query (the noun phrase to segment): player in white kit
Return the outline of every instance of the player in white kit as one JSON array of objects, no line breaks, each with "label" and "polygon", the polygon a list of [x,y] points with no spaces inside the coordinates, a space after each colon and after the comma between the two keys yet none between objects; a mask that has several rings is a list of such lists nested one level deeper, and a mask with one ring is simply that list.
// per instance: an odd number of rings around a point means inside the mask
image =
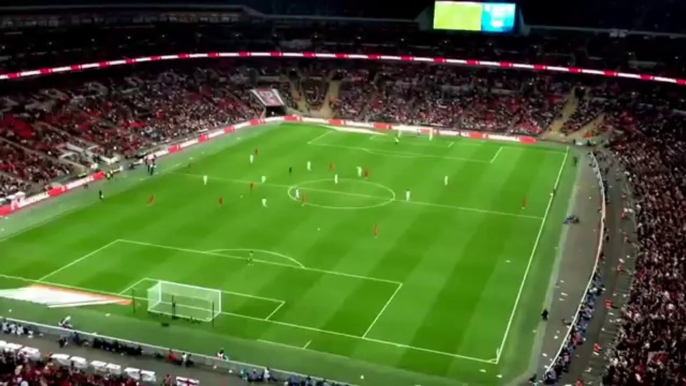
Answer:
[{"label": "player in white kit", "polygon": [[410,190],[407,190],[405,194],[406,200],[406,201],[410,201],[411,195],[411,194]]},{"label": "player in white kit", "polygon": [[363,173],[362,167],[358,166],[357,169],[357,171],[358,177],[362,177],[362,171]]},{"label": "player in white kit", "polygon": [[447,186],[448,184],[448,176],[445,176],[444,179],[444,185]]},{"label": "player in white kit", "polygon": [[337,184],[338,184],[339,181],[338,174],[335,174],[334,177],[334,183]]},{"label": "player in white kit", "polygon": [[267,200],[266,198],[262,198],[262,206],[265,208],[267,208]]},{"label": "player in white kit", "polygon": [[298,188],[296,188],[295,191],[295,197],[296,199],[300,199],[300,193]]},{"label": "player in white kit", "polygon": [[261,182],[264,184],[266,181],[266,176],[263,175],[261,178]]},{"label": "player in white kit", "polygon": [[312,162],[308,161],[306,166],[308,171],[311,171],[311,163]]},{"label": "player in white kit", "polygon": [[254,162],[254,156],[252,153],[249,157],[250,164],[253,164]]},{"label": "player in white kit", "polygon": [[208,176],[206,175],[203,176],[203,181],[204,185],[207,185],[208,181]]}]

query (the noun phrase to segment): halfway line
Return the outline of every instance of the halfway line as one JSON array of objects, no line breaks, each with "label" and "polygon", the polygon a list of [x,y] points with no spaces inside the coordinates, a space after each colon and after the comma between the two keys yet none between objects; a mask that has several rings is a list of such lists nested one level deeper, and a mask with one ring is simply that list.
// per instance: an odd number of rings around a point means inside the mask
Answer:
[{"label": "halfway line", "polygon": [[309,145],[330,147],[363,151],[372,154],[387,156],[393,156],[403,158],[432,158],[446,160],[479,163],[489,163],[489,161],[471,159],[469,158],[464,158],[445,156],[439,156],[430,154],[426,154],[410,152],[406,152],[392,151],[380,149],[371,149],[363,147],[339,145],[312,143],[308,143]]},{"label": "halfway line", "polygon": [[[395,199],[390,202],[407,204],[450,209],[496,215],[540,220],[544,217],[505,212],[468,207],[456,206],[444,204],[433,203],[418,201],[407,201],[399,199]],[[337,191],[336,190],[322,189],[306,187],[302,187],[303,190],[317,192],[355,197],[383,200],[387,200],[390,198],[358,193]],[[249,184],[254,181],[235,179],[213,176],[208,176],[209,178],[230,183],[243,184]],[[293,185],[289,185],[270,183],[262,183],[258,185],[290,189],[299,185]],[[202,178],[202,175],[187,173],[173,173],[177,175]]]}]

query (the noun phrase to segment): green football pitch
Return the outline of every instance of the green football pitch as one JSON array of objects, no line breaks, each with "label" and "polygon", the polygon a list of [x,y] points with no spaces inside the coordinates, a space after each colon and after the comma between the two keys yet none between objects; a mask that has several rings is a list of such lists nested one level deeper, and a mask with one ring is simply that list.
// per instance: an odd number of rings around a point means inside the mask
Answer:
[{"label": "green football pitch", "polygon": [[[527,373],[536,340],[539,314],[549,288],[563,231],[561,223],[569,204],[576,174],[567,148],[543,144],[534,146],[464,139],[403,136],[396,145],[393,134],[340,132],[320,125],[278,124],[248,129],[162,159],[157,174],[151,178],[142,171],[127,172],[90,189],[84,189],[14,215],[0,222],[0,289],[15,289],[36,283],[133,299],[132,305],[103,305],[63,309],[6,299],[0,300],[0,315],[53,324],[69,313],[77,329],[211,355],[223,346],[231,359],[366,385],[402,385],[503,384]],[[194,323],[148,314],[147,290],[161,280],[222,291],[220,313],[212,322]],[[369,171],[369,178],[358,177],[358,166]],[[106,200],[99,202],[96,190],[103,188]],[[260,150],[252,165],[248,159],[256,148]],[[295,195],[306,196],[305,206]]]}]

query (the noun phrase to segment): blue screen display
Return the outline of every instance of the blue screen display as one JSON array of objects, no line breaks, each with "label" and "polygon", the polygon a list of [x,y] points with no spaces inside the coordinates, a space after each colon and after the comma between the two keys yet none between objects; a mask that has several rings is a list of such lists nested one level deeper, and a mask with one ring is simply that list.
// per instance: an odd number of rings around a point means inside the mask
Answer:
[{"label": "blue screen display", "polygon": [[516,5],[509,3],[482,3],[481,27],[481,31],[486,32],[511,32],[515,26]]}]

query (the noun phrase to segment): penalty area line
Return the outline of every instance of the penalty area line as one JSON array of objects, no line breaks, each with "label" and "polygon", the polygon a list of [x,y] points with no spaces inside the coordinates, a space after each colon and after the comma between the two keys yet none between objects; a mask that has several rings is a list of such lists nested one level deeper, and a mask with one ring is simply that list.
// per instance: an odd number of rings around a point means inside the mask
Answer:
[{"label": "penalty area line", "polygon": [[316,142],[321,139],[325,137],[334,132],[333,130],[328,130],[324,133],[322,133],[322,134],[307,142],[308,145],[316,145],[315,141]]},{"label": "penalty area line", "polygon": [[[307,268],[296,259],[286,255],[277,252],[259,249],[239,248],[226,248],[224,249],[215,249],[207,251],[208,253],[212,253],[233,252],[233,251],[240,252],[247,252],[251,251],[264,253],[265,254],[277,256],[284,259],[292,262],[301,268]],[[245,258],[248,259],[248,257]]]},{"label": "penalty area line", "polygon": [[496,153],[492,158],[489,163],[492,164],[493,164],[500,153],[503,149],[503,146],[499,147]]},{"label": "penalty area line", "polygon": [[282,301],[281,302],[265,319],[265,320],[269,321],[281,308],[285,303],[286,302]]},{"label": "penalty area line", "polygon": [[514,304],[511,314],[509,318],[503,338],[499,347],[497,348],[496,359],[495,363],[497,364],[500,359],[506,343],[523,291],[526,281],[528,277],[533,260],[535,256],[545,227],[546,221],[550,212],[554,198],[560,182],[568,156],[569,149],[568,147],[559,169],[554,186],[552,191],[540,226],[530,255],[527,264]]},{"label": "penalty area line", "polygon": [[381,316],[390,304],[399,291],[402,287],[402,283],[400,283],[396,289],[384,305],[370,325],[365,332],[362,337],[363,339],[366,338],[369,333],[380,318]]},{"label": "penalty area line", "polygon": [[[231,317],[235,317],[264,323],[268,323],[319,333],[337,336],[390,346],[429,353],[483,363],[496,364],[492,359],[484,359],[461,355],[408,345],[376,339],[370,338],[364,338],[360,336],[350,334],[294,324],[275,320],[268,320],[264,318],[222,311],[220,315]],[[35,283],[99,294],[119,297],[119,294],[88,288],[50,282],[38,279],[30,279],[18,276],[0,274],[0,278],[20,281],[28,283]],[[147,297],[132,296],[133,299],[147,301]],[[321,352],[324,355],[329,353]]]},{"label": "penalty area line", "polygon": [[83,256],[74,260],[51,272],[37,280],[42,281],[56,274],[77,264],[98,253],[104,250],[118,242],[120,240],[115,240]]},{"label": "penalty area line", "polygon": [[[268,265],[283,267],[292,269],[301,270],[352,278],[387,283],[396,285],[401,283],[397,281],[354,274],[307,267],[301,267],[296,265],[281,263],[273,261],[257,259],[253,259],[253,262]],[[242,256],[237,256],[220,253],[215,253],[199,250],[151,243],[127,239],[118,239],[119,242],[150,247],[155,248],[195,254],[209,256],[246,261],[246,258]]]},{"label": "penalty area line", "polygon": [[135,288],[136,288],[139,284],[149,280],[148,278],[142,278],[132,284],[128,286],[123,290],[118,293],[121,295],[123,295]]}]

